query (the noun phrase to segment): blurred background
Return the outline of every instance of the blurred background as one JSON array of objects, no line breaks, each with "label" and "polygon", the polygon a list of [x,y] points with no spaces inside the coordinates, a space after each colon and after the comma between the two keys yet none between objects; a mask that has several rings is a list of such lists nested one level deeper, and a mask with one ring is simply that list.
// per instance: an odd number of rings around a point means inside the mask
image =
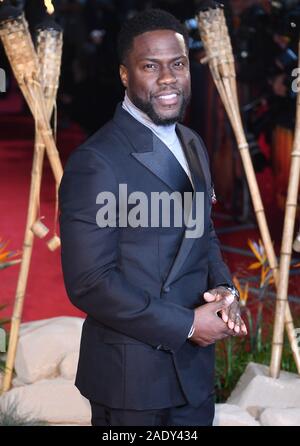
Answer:
[{"label": "blurred background", "polygon": [[[48,17],[45,3],[54,5],[54,20],[63,28],[63,52],[60,82],[57,98],[57,111],[52,118],[52,125],[56,130],[57,146],[63,166],[73,150],[112,117],[117,103],[123,99],[124,91],[119,79],[116,45],[117,35],[123,21],[145,8],[158,7],[172,13],[185,24],[189,32],[190,61],[192,82],[192,99],[183,122],[198,132],[205,142],[208,150],[217,202],[213,207],[213,217],[223,254],[241,294],[242,315],[247,325],[249,335],[246,339],[232,338],[217,344],[216,390],[217,402],[225,401],[249,362],[270,363],[276,291],[257,225],[240,156],[231,127],[213,82],[208,66],[200,62],[205,55],[194,15],[202,5],[202,0],[52,0],[0,0],[0,7],[10,4],[24,11],[34,43],[36,39],[36,27]],[[255,171],[276,253],[279,257],[295,123],[296,99],[296,87],[300,87],[300,74],[295,71],[298,64],[298,44],[300,32],[300,0],[222,0],[235,57],[240,108]],[[8,327],[13,310],[26,222],[34,145],[34,121],[12,73],[0,41],[0,70],[5,73],[5,85],[0,84],[0,327]],[[21,322],[52,318],[58,316],[85,316],[71,305],[65,291],[60,262],[60,249],[50,252],[46,243],[57,230],[55,185],[49,163],[45,158],[39,207],[39,215],[50,231],[46,239],[35,238]],[[289,300],[296,327],[300,327],[300,253],[293,251],[289,285]],[[283,353],[282,369],[296,371],[289,345],[286,343]],[[298,205],[295,238],[299,230],[299,209]]]},{"label": "blurred background", "polygon": [[[53,0],[54,16],[64,31],[62,67],[57,102],[57,145],[63,164],[78,145],[112,117],[117,103],[122,100],[124,92],[119,79],[116,46],[117,33],[125,19],[146,8],[157,7],[171,12],[186,25],[190,36],[190,58],[192,81],[192,99],[185,118],[185,124],[197,131],[205,141],[209,153],[217,201],[214,207],[214,219],[224,256],[242,289],[247,285],[250,297],[247,304],[257,312],[257,299],[267,299],[271,304],[268,317],[271,321],[275,291],[270,281],[265,280],[268,272],[265,259],[255,272],[248,268],[256,257],[252,242],[258,245],[259,235],[245,177],[233,133],[212,80],[208,66],[201,63],[204,54],[195,19],[201,0],[165,0],[161,1],[121,0]],[[300,23],[300,0],[223,0],[235,57],[241,112],[250,147],[251,155],[265,207],[275,249],[279,253],[295,121],[296,92],[292,89],[298,60],[298,46]],[[33,151],[34,125],[32,117],[13,76],[3,49],[0,43],[0,67],[6,72],[6,89],[0,92],[0,239],[0,262],[8,252],[14,254],[22,249],[28,200]],[[43,240],[36,239],[34,248],[23,315],[25,321],[64,315],[76,315],[81,314],[69,302],[64,289],[61,271],[59,249],[51,254]],[[41,195],[40,212],[51,231],[55,231],[55,187],[48,161],[45,160]],[[0,304],[4,304],[3,315],[11,316],[19,267],[14,266],[0,272]],[[4,0],[3,4],[10,3],[24,11],[34,40],[36,26],[47,16],[46,8],[43,0]],[[291,274],[289,297],[299,314],[299,271],[296,267]],[[300,262],[299,254],[294,252],[293,266]],[[299,211],[295,227],[299,230]]]},{"label": "blurred background", "polygon": [[[247,219],[251,213],[244,180],[231,131],[207,67],[200,62],[204,55],[194,16],[201,4],[201,0],[165,0],[161,1],[121,0],[54,0],[55,19],[64,29],[63,59],[57,104],[59,116],[58,122],[59,130],[66,129],[76,123],[85,135],[91,134],[112,117],[116,105],[123,97],[123,89],[119,80],[116,50],[116,36],[123,21],[138,11],[151,7],[158,7],[169,11],[185,23],[190,35],[190,55],[193,93],[191,104],[186,117],[186,124],[199,132],[206,143],[210,154],[218,199],[238,218]],[[276,178],[276,204],[283,209],[289,167],[287,152],[291,144],[295,120],[296,93],[292,91],[292,72],[297,65],[300,7],[299,0],[223,0],[235,55],[241,108],[255,170],[258,174],[270,167]],[[0,113],[6,115],[10,113],[26,113],[26,105],[17,89],[4,53],[1,47],[1,67],[7,72],[7,84],[6,93],[0,93]],[[44,2],[35,0],[10,0],[12,4],[24,9],[34,39],[34,30],[47,14]],[[217,173],[221,162],[222,176]]]}]

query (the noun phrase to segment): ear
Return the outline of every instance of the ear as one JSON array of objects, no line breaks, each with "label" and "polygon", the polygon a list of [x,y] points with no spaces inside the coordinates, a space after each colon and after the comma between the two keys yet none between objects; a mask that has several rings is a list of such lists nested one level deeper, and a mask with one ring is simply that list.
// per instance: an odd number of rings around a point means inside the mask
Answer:
[{"label": "ear", "polygon": [[128,85],[128,71],[125,65],[121,64],[119,68],[119,72],[122,84],[126,89]]}]

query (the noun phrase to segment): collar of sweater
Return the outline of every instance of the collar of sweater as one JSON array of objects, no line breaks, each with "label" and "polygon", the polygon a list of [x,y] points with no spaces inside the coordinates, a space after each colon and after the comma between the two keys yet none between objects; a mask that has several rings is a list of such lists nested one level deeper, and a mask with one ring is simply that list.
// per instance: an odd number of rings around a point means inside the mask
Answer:
[{"label": "collar of sweater", "polygon": [[167,125],[167,126],[158,125],[154,124],[150,118],[143,112],[133,104],[126,92],[122,105],[123,109],[124,109],[134,117],[134,118],[147,127],[160,139],[169,147],[173,145],[174,143],[178,141],[178,137],[176,133],[176,124]]}]

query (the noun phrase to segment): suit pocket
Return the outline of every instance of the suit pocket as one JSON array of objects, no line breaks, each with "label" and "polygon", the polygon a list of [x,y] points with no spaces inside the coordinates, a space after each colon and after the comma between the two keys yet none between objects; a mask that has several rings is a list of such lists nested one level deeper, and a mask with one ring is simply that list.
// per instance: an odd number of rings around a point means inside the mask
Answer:
[{"label": "suit pocket", "polygon": [[97,334],[97,339],[106,344],[127,344],[144,345],[148,345],[134,338],[132,338],[124,334],[114,330],[106,326],[99,324],[96,320],[89,318],[85,321],[88,325],[93,327]]},{"label": "suit pocket", "polygon": [[144,345],[148,345],[134,338],[132,338],[126,335],[109,328],[105,327],[103,331],[103,342],[107,344],[127,344]]}]

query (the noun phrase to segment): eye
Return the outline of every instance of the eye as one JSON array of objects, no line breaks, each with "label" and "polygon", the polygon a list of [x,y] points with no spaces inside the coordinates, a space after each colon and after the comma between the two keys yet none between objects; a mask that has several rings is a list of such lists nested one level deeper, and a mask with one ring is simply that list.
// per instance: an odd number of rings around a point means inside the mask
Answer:
[{"label": "eye", "polygon": [[143,66],[144,70],[148,71],[152,71],[156,69],[157,68],[156,64],[152,63],[147,63],[149,64],[146,64]]},{"label": "eye", "polygon": [[185,67],[185,63],[182,61],[178,61],[174,63],[174,67],[177,68],[181,68]]}]

